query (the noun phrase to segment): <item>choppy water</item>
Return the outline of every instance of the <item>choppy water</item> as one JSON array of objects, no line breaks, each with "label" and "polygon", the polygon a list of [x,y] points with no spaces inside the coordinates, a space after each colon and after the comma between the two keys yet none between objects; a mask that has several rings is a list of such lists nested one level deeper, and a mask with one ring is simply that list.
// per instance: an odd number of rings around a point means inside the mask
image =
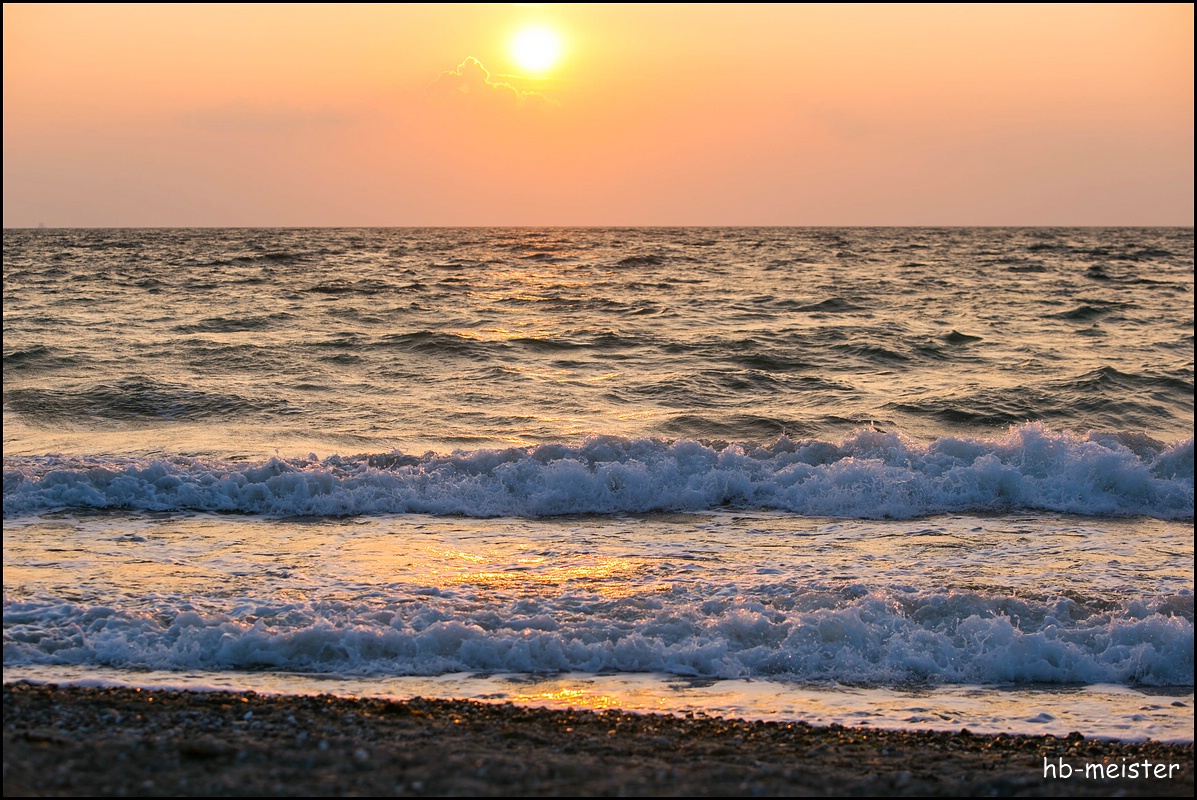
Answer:
[{"label": "choppy water", "polygon": [[[5,677],[154,670],[202,682],[270,675],[283,690],[299,691],[312,677],[377,682],[458,678],[457,694],[489,694],[460,676],[581,676],[600,681],[659,675],[657,697],[677,695],[675,679],[761,682],[780,691],[958,691],[988,685],[997,725],[1035,729],[1048,715],[1108,736],[1191,735],[1193,668],[1193,244],[1192,229],[784,229],[368,230],[9,230],[4,233]],[[1009,703],[1009,689],[1115,686],[1084,720]],[[745,693],[729,707],[759,717],[780,706]],[[1142,691],[1181,693],[1144,716]]]}]

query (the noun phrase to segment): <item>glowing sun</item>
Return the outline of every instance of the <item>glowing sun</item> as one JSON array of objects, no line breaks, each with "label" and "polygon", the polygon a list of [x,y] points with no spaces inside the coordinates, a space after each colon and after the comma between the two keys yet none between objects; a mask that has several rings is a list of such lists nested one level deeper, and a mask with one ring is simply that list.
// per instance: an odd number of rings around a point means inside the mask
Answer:
[{"label": "glowing sun", "polygon": [[538,27],[524,29],[516,34],[511,43],[511,52],[517,64],[525,70],[535,73],[543,72],[555,65],[560,58],[562,49],[560,37],[549,29]]}]

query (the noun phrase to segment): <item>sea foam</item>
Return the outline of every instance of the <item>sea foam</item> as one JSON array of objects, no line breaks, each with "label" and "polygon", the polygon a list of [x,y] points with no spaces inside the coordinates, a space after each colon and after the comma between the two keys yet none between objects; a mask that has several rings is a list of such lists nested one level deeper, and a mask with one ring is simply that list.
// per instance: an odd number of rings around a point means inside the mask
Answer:
[{"label": "sea foam", "polygon": [[6,601],[4,665],[85,665],[168,670],[281,670],[359,675],[433,675],[454,672],[659,672],[707,678],[754,678],[884,685],[920,683],[1110,683],[1165,686],[1193,685],[1192,594],[1115,604],[1105,610],[1082,609],[1065,598],[1034,600],[959,590],[904,591],[856,587],[843,592],[800,592],[789,609],[768,604],[768,586],[717,602],[696,598],[653,605],[650,592],[590,605],[578,596],[505,597],[480,608],[448,593],[441,597],[397,586],[368,602],[336,601],[279,602],[263,597],[220,610],[198,611],[183,597],[158,597],[151,612],[62,600]]},{"label": "sea foam", "polygon": [[708,510],[723,507],[778,510],[813,516],[903,519],[935,514],[1034,510],[1104,516],[1144,516],[1175,521],[1194,517],[1193,439],[1164,446],[1141,435],[1057,432],[1032,422],[994,438],[944,437],[925,445],[894,431],[862,430],[841,441],[779,439],[765,446],[593,436],[582,443],[414,456],[401,453],[298,459],[273,458],[260,464],[181,457],[166,458],[41,456],[5,458],[4,513],[7,518],[72,508],[224,512],[282,516],[416,513],[522,517]]}]

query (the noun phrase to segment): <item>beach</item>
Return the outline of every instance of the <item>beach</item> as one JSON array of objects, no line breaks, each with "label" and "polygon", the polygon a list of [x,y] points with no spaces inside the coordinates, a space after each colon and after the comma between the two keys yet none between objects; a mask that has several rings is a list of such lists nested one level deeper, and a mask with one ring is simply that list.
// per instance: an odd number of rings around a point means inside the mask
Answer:
[{"label": "beach", "polygon": [[919,732],[685,716],[537,709],[513,705],[416,698],[404,701],[224,692],[185,692],[18,683],[4,686],[4,796],[471,795],[657,795],[756,796],[764,795],[1191,796],[1194,788],[1193,745],[1095,740],[1079,736],[980,736],[966,732]]}]

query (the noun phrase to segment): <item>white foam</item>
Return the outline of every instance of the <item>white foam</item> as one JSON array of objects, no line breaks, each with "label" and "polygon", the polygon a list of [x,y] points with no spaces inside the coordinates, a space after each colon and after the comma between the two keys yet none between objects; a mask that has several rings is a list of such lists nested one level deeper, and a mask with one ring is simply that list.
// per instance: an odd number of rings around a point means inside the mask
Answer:
[{"label": "white foam", "polygon": [[184,598],[158,598],[151,611],[57,600],[5,601],[4,665],[85,665],[168,670],[226,670],[271,669],[351,675],[428,675],[467,671],[535,673],[575,672],[656,672],[710,678],[764,678],[871,685],[922,683],[1111,683],[1158,686],[1193,686],[1192,595],[1120,603],[1108,610],[1081,609],[1063,597],[1041,601],[964,591],[900,592],[853,586],[839,592],[795,591],[788,609],[766,604],[768,588],[719,600],[697,599],[653,603],[651,590],[614,601],[567,595],[536,600],[512,595],[483,604],[396,588],[388,599],[271,604],[268,598],[247,597],[234,606],[199,612]]},{"label": "white foam", "polygon": [[995,438],[946,437],[924,445],[898,433],[862,430],[840,442],[780,439],[763,448],[735,444],[717,448],[695,442],[593,437],[576,446],[561,444],[414,457],[401,454],[301,459],[273,459],[260,463],[226,462],[189,458],[15,457],[4,459],[4,516],[33,515],[56,509],[93,508],[165,511],[187,510],[292,516],[406,513],[453,514],[477,517],[696,511],[725,507],[784,510],[804,515],[901,519],[933,514],[1026,509],[1096,515],[1189,519],[1193,517],[1193,440],[1152,447],[1124,436],[1054,432],[1034,422]]}]

